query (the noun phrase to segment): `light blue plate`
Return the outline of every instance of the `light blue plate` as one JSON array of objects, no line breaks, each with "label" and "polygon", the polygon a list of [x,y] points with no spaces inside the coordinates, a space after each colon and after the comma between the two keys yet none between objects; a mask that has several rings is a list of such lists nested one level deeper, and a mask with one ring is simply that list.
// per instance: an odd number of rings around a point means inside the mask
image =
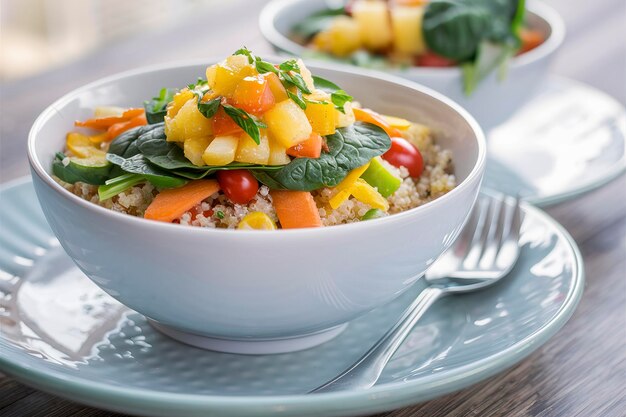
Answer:
[{"label": "light blue plate", "polygon": [[355,390],[326,394],[304,395],[310,390],[338,373],[362,354],[397,318],[402,310],[421,289],[421,282],[395,301],[351,323],[346,331],[332,341],[309,350],[287,354],[259,356],[245,356],[204,351],[170,340],[153,329],[143,317],[119,304],[96,287],[76,268],[58,245],[43,217],[29,179],[23,179],[0,188],[0,325],[0,370],[31,386],[83,403],[116,411],[157,416],[299,416],[327,416],[368,414],[414,404],[471,385],[519,362],[555,334],[572,314],[582,294],[584,281],[581,257],[571,237],[553,220],[541,211],[528,205],[523,206],[522,256],[511,276],[493,288],[475,294],[448,298],[439,302],[428,312],[390,363],[377,386],[369,390]]},{"label": "light blue plate", "polygon": [[511,195],[520,195],[528,202],[543,207],[563,202],[600,187],[626,171],[626,112],[621,104],[606,94],[584,84],[558,77],[549,77],[532,99],[525,104],[509,121],[488,132],[488,158],[484,182],[485,187]]}]

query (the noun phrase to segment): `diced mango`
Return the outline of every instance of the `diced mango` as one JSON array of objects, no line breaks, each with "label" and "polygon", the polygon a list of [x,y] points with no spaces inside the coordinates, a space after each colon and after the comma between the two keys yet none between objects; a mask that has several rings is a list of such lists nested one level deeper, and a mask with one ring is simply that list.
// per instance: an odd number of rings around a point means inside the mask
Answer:
[{"label": "diced mango", "polygon": [[272,137],[279,141],[282,145],[288,148],[308,139],[313,130],[304,111],[292,100],[288,99],[278,103],[271,109],[264,114],[264,118]]},{"label": "diced mango", "polygon": [[373,51],[377,51],[387,48],[390,44],[392,40],[392,31],[388,11],[387,1],[378,0],[358,0],[353,3],[352,12],[353,17],[358,24],[361,41],[366,48]]},{"label": "diced mango", "polygon": [[207,81],[210,88],[217,94],[227,96],[231,96],[240,80],[248,76],[254,76],[258,74],[254,66],[249,64],[247,56],[242,55],[234,55],[230,57],[218,64],[208,67],[206,71]]},{"label": "diced mango", "polygon": [[165,117],[165,133],[168,141],[173,142],[183,142],[190,138],[205,137],[213,135],[213,126],[211,120],[204,117],[197,107],[197,99],[194,97],[183,105],[173,118],[168,116]]},{"label": "diced mango", "polygon": [[355,183],[351,188],[351,193],[354,198],[374,208],[379,209],[385,211],[385,212],[389,210],[389,204],[387,200],[374,188],[370,185],[362,178],[358,178]]},{"label": "diced mango", "polygon": [[211,141],[211,137],[197,137],[185,140],[184,145],[184,153],[185,157],[191,161],[194,165],[201,166],[205,165],[205,162],[203,160],[203,155],[205,151],[209,145]]},{"label": "diced mango", "polygon": [[391,17],[393,36],[393,46],[394,50],[402,54],[413,55],[418,55],[422,54],[427,50],[423,36],[422,25],[424,10],[423,6],[414,7],[402,6],[394,6],[391,10]]},{"label": "diced mango", "polygon": [[270,153],[269,140],[265,131],[261,131],[260,139],[260,143],[258,144],[248,135],[245,133],[241,135],[235,158],[235,161],[239,162],[264,165],[268,164]]},{"label": "diced mango", "polygon": [[347,16],[337,16],[331,23],[327,29],[317,33],[313,39],[313,45],[318,49],[332,54],[341,57],[349,55],[361,47],[361,39],[359,27],[355,20]]},{"label": "diced mango", "polygon": [[316,132],[323,136],[329,135],[335,133],[336,129],[336,116],[335,114],[336,110],[333,104],[329,102],[317,103],[311,103],[309,102],[305,111],[306,116],[309,121],[314,132]]},{"label": "diced mango", "polygon": [[287,148],[285,147],[279,142],[272,138],[271,137],[269,141],[270,151],[270,155],[268,161],[268,165],[285,165],[291,162],[291,158],[287,154]]},{"label": "diced mango", "polygon": [[346,102],[344,105],[344,114],[335,108],[336,126],[338,128],[347,127],[355,122],[356,120],[352,106],[352,102]]},{"label": "diced mango", "polygon": [[239,141],[239,135],[226,135],[224,136],[216,136],[210,143],[204,152],[202,156],[203,161],[208,165],[213,166],[221,166],[226,165],[234,161]]}]

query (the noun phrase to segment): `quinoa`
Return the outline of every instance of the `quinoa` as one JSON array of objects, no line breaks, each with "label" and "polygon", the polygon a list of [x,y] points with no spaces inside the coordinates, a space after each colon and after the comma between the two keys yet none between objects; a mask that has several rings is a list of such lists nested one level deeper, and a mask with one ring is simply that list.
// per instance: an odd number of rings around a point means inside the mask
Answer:
[{"label": "quinoa", "polygon": [[[400,188],[388,198],[389,206],[389,214],[399,213],[425,204],[447,193],[456,186],[456,179],[452,172],[452,153],[436,144],[429,128],[423,125],[414,123],[402,135],[419,149],[424,160],[424,171],[418,179],[411,178],[406,167],[396,168],[383,160],[383,165],[403,180]],[[176,222],[185,225],[200,227],[235,229],[244,216],[252,212],[264,212],[278,225],[278,220],[268,186],[262,185],[250,203],[243,205],[233,203],[221,192],[211,196],[193,209],[183,214]],[[115,211],[141,217],[158,192],[156,188],[149,183],[135,186],[107,200],[99,200],[96,186],[78,182],[74,184],[65,183],[55,176],[56,181],[69,191],[86,200]],[[312,192],[324,226],[352,223],[358,221],[372,207],[351,197],[333,211],[329,203],[334,191],[330,188],[324,188]]]}]

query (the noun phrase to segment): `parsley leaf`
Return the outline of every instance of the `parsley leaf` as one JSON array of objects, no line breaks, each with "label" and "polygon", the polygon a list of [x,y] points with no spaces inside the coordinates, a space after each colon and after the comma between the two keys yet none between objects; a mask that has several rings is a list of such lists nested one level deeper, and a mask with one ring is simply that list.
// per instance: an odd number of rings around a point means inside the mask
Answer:
[{"label": "parsley leaf", "polygon": [[222,104],[222,106],[227,115],[251,137],[255,142],[255,143],[260,144],[260,128],[268,128],[265,124],[257,120],[252,116],[243,110],[232,106],[227,104]]},{"label": "parsley leaf", "polygon": [[232,55],[244,55],[248,57],[248,60],[250,64],[254,63],[256,59],[257,60],[258,60],[248,48],[244,46],[233,53]]},{"label": "parsley leaf", "polygon": [[331,93],[331,100],[337,109],[343,113],[345,113],[344,106],[347,102],[351,102],[353,99],[353,97],[349,95],[343,90],[338,90]]}]

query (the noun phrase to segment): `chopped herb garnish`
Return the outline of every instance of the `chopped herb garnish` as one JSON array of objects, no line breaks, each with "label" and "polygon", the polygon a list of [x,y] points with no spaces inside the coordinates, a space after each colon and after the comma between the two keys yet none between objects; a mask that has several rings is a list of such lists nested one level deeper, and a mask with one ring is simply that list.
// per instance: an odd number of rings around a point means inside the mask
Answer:
[{"label": "chopped herb garnish", "polygon": [[223,212],[219,210],[217,212],[216,210],[215,216],[220,219],[224,219],[225,216]]},{"label": "chopped herb garnish", "polygon": [[204,117],[210,119],[215,115],[219,108],[221,101],[221,97],[217,97],[212,99],[207,102],[201,102],[199,97],[197,106],[200,113],[204,115]]},{"label": "chopped herb garnish", "polygon": [[351,102],[353,99],[353,97],[349,95],[343,90],[338,90],[331,93],[331,100],[337,109],[343,113],[345,113],[344,106],[347,102]]},{"label": "chopped herb garnish", "polygon": [[257,120],[252,116],[243,110],[226,104],[222,104],[222,106],[227,115],[239,126],[258,144],[260,144],[260,128],[268,128],[264,123]]},{"label": "chopped herb garnish", "polygon": [[306,110],[307,105],[304,98],[303,99],[302,93],[300,90],[296,90],[296,93],[292,93],[291,91],[287,90],[287,93],[288,97],[292,99],[302,110]]}]

